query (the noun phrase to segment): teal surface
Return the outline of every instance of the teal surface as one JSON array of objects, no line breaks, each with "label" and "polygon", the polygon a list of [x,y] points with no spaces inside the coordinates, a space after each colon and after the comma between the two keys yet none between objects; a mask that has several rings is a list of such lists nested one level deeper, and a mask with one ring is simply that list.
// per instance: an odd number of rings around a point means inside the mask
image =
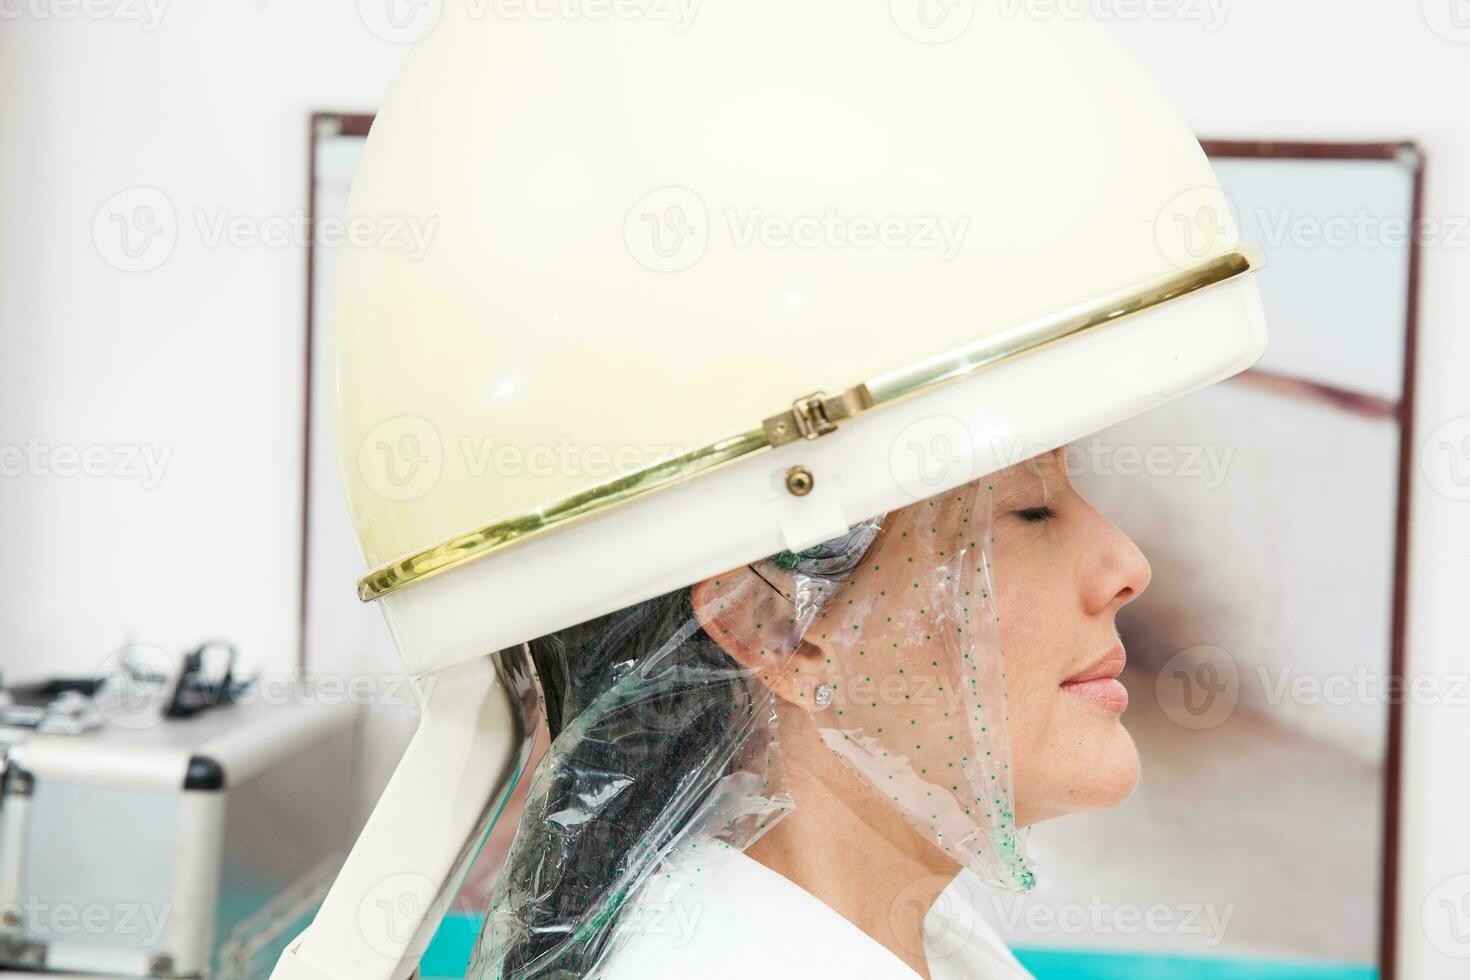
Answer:
[{"label": "teal surface", "polygon": [[[1139,954],[1116,954],[1028,948],[1016,948],[1015,955],[1038,980],[1379,980],[1376,967],[1218,958],[1202,958]],[[442,980],[464,976],[482,922],[477,916],[453,915],[446,917],[421,963],[423,980]]]},{"label": "teal surface", "polygon": [[1370,966],[1365,966],[1221,958],[1203,958],[1142,954],[1118,954],[1027,948],[1016,948],[1014,954],[1038,980],[1377,980],[1380,971]]},{"label": "teal surface", "polygon": [[450,914],[445,918],[421,961],[420,967],[422,980],[441,980],[445,978],[462,978],[465,974],[481,925],[481,918],[476,916]]}]

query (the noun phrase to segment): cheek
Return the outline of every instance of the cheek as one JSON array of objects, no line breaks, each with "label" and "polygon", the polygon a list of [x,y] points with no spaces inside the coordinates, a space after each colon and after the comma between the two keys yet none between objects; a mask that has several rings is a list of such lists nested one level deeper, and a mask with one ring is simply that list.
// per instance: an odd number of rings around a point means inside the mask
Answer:
[{"label": "cheek", "polygon": [[1017,709],[1038,710],[1048,692],[1057,692],[1059,681],[1068,675],[1074,653],[1068,644],[1066,625],[1063,621],[1064,607],[1038,586],[1024,582],[1016,582],[1009,588],[999,585],[1000,629],[1008,698],[1010,702],[1013,727],[1018,724]]},{"label": "cheek", "polygon": [[1073,653],[1068,643],[1058,600],[1046,594],[1043,584],[1012,580],[1008,589],[1004,583],[998,583],[1007,708],[1019,792],[1024,796],[1026,785],[1048,766],[1038,766],[1038,762],[1054,761],[1059,748],[1077,739],[1079,732],[1067,730],[1076,717],[1068,714],[1067,694],[1059,688],[1060,680],[1068,675]]}]

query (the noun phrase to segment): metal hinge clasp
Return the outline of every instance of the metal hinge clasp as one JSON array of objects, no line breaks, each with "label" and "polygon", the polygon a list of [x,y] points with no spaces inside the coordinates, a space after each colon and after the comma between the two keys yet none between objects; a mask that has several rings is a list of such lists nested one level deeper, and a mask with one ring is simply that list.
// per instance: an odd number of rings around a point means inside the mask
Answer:
[{"label": "metal hinge clasp", "polygon": [[797,399],[790,410],[765,420],[763,425],[769,444],[774,447],[801,440],[812,440],[836,431],[839,423],[849,419],[872,406],[873,402],[866,385],[858,385],[830,398],[820,391]]}]

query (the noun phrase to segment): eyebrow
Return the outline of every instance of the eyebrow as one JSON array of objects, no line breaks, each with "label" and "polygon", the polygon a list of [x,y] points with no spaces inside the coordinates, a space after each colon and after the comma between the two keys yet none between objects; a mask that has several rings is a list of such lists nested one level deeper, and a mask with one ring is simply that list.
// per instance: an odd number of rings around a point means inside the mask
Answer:
[{"label": "eyebrow", "polygon": [[[1023,464],[1030,477],[1039,481],[1045,500],[1049,502],[1053,493],[1051,482],[1043,468],[1049,457],[1059,470],[1065,471],[1064,455],[1068,448],[1067,444],[1048,452],[1033,457]],[[1014,498],[1029,491],[1031,486],[1020,485],[1011,487],[995,494],[994,499],[1001,503],[1008,503]],[[996,489],[992,478],[992,492]]]}]

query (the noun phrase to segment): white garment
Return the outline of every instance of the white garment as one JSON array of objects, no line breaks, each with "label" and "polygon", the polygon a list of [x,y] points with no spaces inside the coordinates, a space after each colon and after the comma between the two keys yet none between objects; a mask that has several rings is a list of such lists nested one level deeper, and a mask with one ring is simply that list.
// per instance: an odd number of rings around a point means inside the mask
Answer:
[{"label": "white garment", "polygon": [[[802,980],[917,980],[918,975],[897,956],[795,884],[746,855],[706,838],[681,850],[678,870],[658,874],[624,912],[627,942],[597,973],[602,980],[749,980],[753,977],[798,977]],[[976,913],[961,885],[953,886],[926,919],[927,955],[932,980],[1033,980],[989,925]]]}]

